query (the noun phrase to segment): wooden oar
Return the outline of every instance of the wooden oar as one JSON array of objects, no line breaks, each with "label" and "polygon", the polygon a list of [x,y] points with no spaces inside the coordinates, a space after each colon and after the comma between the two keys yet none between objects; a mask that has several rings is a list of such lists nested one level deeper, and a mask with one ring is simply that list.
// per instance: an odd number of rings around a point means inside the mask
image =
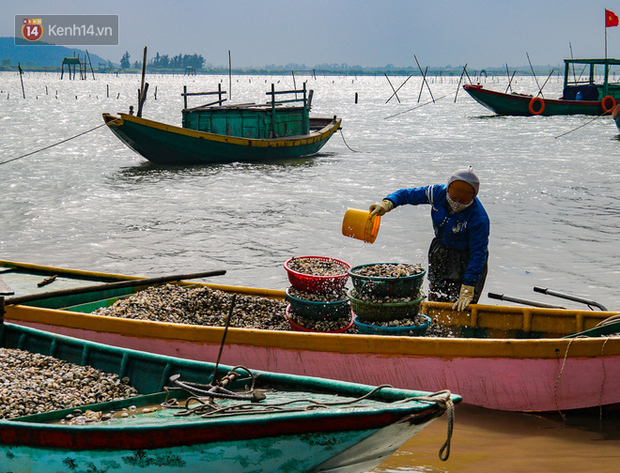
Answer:
[{"label": "wooden oar", "polygon": [[86,293],[106,290],[140,286],[157,284],[169,282],[209,277],[223,275],[227,272],[224,270],[216,270],[214,271],[157,277],[116,282],[75,288],[53,291],[14,297],[4,299],[4,305],[8,305],[21,304],[54,297],[82,294]]}]

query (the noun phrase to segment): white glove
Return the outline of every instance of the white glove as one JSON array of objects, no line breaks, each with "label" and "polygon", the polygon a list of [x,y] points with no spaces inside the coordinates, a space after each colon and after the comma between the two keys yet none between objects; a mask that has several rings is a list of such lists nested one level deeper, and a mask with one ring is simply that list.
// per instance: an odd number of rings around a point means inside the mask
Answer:
[{"label": "white glove", "polygon": [[390,200],[385,199],[381,202],[376,202],[371,205],[369,209],[372,217],[377,216],[381,216],[393,209],[394,205]]},{"label": "white glove", "polygon": [[474,287],[470,286],[462,285],[460,291],[459,297],[457,301],[453,305],[453,310],[464,311],[469,305],[473,299],[474,295]]}]

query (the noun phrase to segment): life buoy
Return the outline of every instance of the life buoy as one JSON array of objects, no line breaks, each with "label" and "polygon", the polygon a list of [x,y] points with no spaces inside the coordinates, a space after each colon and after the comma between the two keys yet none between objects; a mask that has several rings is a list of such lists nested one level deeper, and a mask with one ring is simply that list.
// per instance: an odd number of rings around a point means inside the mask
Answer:
[{"label": "life buoy", "polygon": [[601,100],[601,106],[602,108],[605,113],[610,113],[615,107],[616,103],[615,99],[612,96],[608,95]]},{"label": "life buoy", "polygon": [[[538,115],[542,114],[545,108],[545,104],[543,99],[540,97],[535,97],[530,100],[528,107],[529,111],[532,115]],[[539,109],[537,110],[534,108],[535,104],[539,104]]]}]

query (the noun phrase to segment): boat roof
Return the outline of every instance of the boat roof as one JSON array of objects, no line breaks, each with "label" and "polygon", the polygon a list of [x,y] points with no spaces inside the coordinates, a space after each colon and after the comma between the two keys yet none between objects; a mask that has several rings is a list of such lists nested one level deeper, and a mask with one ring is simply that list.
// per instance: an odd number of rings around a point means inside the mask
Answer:
[{"label": "boat roof", "polygon": [[565,64],[593,64],[606,65],[604,64],[613,65],[620,65],[620,59],[610,58],[580,59],[576,59],[570,58],[572,59],[564,59]]}]

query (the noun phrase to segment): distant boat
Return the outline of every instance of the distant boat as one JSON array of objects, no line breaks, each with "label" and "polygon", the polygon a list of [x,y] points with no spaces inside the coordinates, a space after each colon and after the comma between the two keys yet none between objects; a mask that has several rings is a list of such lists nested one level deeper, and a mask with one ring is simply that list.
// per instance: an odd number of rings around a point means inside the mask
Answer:
[{"label": "distant boat", "polygon": [[[98,389],[95,404],[80,405],[67,398],[77,388],[47,384],[39,398],[17,399],[16,405],[22,401],[30,408],[39,402],[30,412],[40,412],[48,393],[64,399],[65,409],[0,419],[0,463],[3,471],[18,473],[102,472],[151,473],[164,471],[217,473],[288,472],[335,472],[362,473],[378,465],[413,436],[462,399],[457,395],[397,389],[387,386],[376,387],[315,378],[256,371],[240,366],[232,368],[210,363],[185,360],[103,345],[10,324],[2,324],[1,348],[21,351],[18,355],[40,354],[80,366],[87,366],[115,376],[135,389],[137,396],[111,401],[105,399],[106,385]],[[91,370],[84,382],[96,386],[98,374]],[[439,452],[443,460],[449,455],[449,438]],[[37,358],[37,370],[54,361]],[[12,352],[3,352],[3,360],[12,358]],[[75,373],[65,363],[66,369],[72,380]]]},{"label": "distant boat", "polygon": [[[275,91],[272,84],[271,99],[267,104],[255,104],[221,105],[226,99],[220,98],[226,92],[184,93],[185,105],[181,127],[146,119],[129,114],[111,115],[104,112],[103,119],[113,133],[130,148],[153,163],[163,165],[190,165],[238,162],[263,162],[311,156],[317,153],[340,127],[341,118],[310,118],[309,113],[313,91],[307,95],[305,85],[302,90]],[[197,107],[187,108],[187,95],[206,95],[218,93],[220,97],[218,101]],[[296,98],[284,100],[275,100],[278,94],[294,94]],[[299,101],[302,105],[289,105]]]},{"label": "distant boat", "polygon": [[[620,99],[620,83],[609,83],[611,66],[620,66],[620,59],[606,59],[565,59],[563,96],[557,99],[543,98],[541,92],[537,95],[528,95],[516,93],[503,93],[487,89],[480,85],[464,84],[464,90],[475,100],[498,115],[513,115],[524,116],[541,115],[545,116],[582,114],[589,115],[601,115],[611,113]],[[596,83],[597,74],[602,77],[602,83]],[[575,71],[575,66],[581,66],[581,72]],[[587,69],[586,78],[582,77],[584,69]]]}]

